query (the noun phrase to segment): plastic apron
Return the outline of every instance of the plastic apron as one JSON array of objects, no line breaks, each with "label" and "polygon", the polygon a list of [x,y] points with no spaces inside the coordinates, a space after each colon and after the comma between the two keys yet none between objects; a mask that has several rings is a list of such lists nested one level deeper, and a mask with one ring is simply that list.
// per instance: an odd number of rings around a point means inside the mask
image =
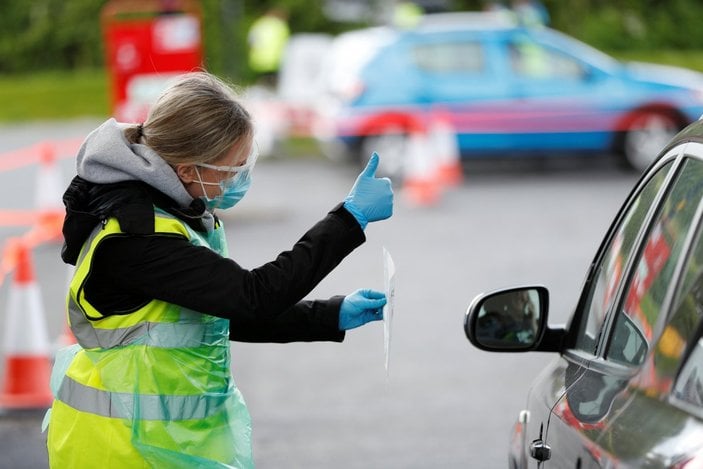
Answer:
[{"label": "plastic apron", "polygon": [[[68,313],[70,326],[79,344],[59,351],[52,375],[52,384],[55,400],[45,421],[49,426],[47,443],[51,467],[208,468],[253,468],[251,449],[251,421],[246,405],[231,376],[230,365],[229,321],[153,299],[137,310],[105,317],[93,307],[84,295],[83,286],[89,274],[93,252],[102,240],[111,236],[124,236],[116,219],[110,219],[103,225],[96,228],[82,250],[69,288]],[[224,228],[220,225],[206,238],[172,216],[157,210],[155,218],[156,233],[186,237],[192,244],[206,246],[227,257]]]}]

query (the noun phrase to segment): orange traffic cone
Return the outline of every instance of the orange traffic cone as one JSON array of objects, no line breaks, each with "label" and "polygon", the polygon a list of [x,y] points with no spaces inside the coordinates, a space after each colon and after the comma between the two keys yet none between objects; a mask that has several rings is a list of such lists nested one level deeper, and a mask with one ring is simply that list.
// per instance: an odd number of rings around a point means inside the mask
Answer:
[{"label": "orange traffic cone", "polygon": [[434,205],[439,201],[441,193],[438,177],[436,159],[432,153],[430,143],[427,134],[423,129],[417,127],[410,130],[408,137],[407,155],[404,161],[404,168],[403,185],[401,189],[403,196],[411,205],[422,206]]},{"label": "orange traffic cone", "polygon": [[430,132],[432,144],[437,156],[438,172],[438,177],[441,184],[452,187],[459,185],[463,180],[463,168],[461,163],[460,154],[456,133],[450,119],[449,115],[446,111],[436,110],[431,116]]},{"label": "orange traffic cone", "polygon": [[52,144],[46,143],[39,146],[41,164],[38,170],[35,191],[35,205],[38,212],[38,220],[29,237],[30,245],[35,245],[42,242],[62,239],[62,227],[64,215],[64,209],[62,201],[63,191],[63,181],[60,169],[57,163],[56,151]]},{"label": "orange traffic cone", "polygon": [[3,384],[0,393],[0,410],[17,410],[42,409],[50,406],[53,398],[50,389],[50,358],[48,337],[40,294],[34,276],[30,251],[25,244],[20,244],[17,254],[17,264],[12,285],[10,286],[4,342],[5,364]]}]

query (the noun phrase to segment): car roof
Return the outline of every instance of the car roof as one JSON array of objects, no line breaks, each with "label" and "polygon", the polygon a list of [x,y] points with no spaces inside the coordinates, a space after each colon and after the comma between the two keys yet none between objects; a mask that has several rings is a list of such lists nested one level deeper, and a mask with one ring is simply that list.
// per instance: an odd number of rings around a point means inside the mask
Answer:
[{"label": "car roof", "polygon": [[423,15],[418,24],[411,30],[419,32],[457,30],[495,30],[514,29],[520,27],[512,14],[499,11],[496,12],[466,12],[444,13],[436,13]]},{"label": "car roof", "polygon": [[703,143],[703,116],[698,120],[692,123],[676,135],[669,144],[665,147],[661,153],[662,154],[666,153],[670,149],[678,145],[689,142]]},{"label": "car roof", "polygon": [[551,42],[558,42],[573,50],[578,50],[577,55],[583,60],[603,70],[613,71],[622,66],[620,62],[602,51],[591,46],[573,37],[548,27],[528,28],[519,23],[513,13],[501,11],[483,11],[479,12],[458,12],[425,14],[415,27],[398,31],[398,42],[413,41],[420,37],[449,36],[466,33],[484,36],[500,36],[526,32],[546,38]]}]

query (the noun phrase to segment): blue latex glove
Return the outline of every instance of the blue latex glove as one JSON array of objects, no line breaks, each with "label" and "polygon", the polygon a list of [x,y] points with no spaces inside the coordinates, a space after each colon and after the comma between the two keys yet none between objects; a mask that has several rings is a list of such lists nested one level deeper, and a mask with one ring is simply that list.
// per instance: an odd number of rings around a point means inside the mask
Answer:
[{"label": "blue latex glove", "polygon": [[383,307],[387,301],[384,293],[368,289],[360,289],[345,297],[341,305],[339,315],[339,330],[349,330],[363,325],[371,321],[381,320],[383,317]]},{"label": "blue latex glove", "polygon": [[376,178],[375,174],[379,161],[379,155],[374,151],[366,167],[358,177],[355,183],[344,202],[344,207],[357,219],[363,230],[369,222],[387,219],[392,215],[393,209],[393,192],[390,179],[386,178]]}]

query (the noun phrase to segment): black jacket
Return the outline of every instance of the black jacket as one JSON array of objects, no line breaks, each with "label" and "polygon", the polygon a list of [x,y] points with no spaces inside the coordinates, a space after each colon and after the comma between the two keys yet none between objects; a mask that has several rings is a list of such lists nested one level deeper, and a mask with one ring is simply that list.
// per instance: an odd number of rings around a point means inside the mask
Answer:
[{"label": "black jacket", "polygon": [[109,217],[116,217],[125,235],[105,239],[95,251],[90,274],[85,286],[86,298],[104,314],[128,314],[152,299],[157,299],[230,320],[230,340],[253,342],[279,342],[327,340],[342,341],[345,333],[338,330],[338,315],[342,297],[334,297],[328,300],[300,301],[354,249],[365,241],[364,233],[353,216],[340,205],[315,225],[288,251],[282,252],[275,260],[252,270],[246,270],[230,259],[224,258],[207,248],[195,246],[183,238],[155,234],[153,204],[181,219],[195,230],[204,231],[201,218],[204,208],[202,201],[196,199],[188,209],[178,208],[173,200],[145,184],[137,181],[97,185],[76,176],[63,196],[66,213],[63,229],[65,241],[61,256],[66,263],[75,264],[81,247],[95,226]]}]

